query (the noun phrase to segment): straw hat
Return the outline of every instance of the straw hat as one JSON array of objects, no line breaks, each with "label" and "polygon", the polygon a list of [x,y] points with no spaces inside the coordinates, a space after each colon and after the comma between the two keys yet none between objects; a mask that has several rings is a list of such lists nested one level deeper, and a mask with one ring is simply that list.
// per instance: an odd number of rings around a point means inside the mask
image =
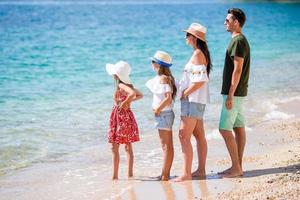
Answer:
[{"label": "straw hat", "polygon": [[119,79],[123,82],[127,84],[131,84],[131,79],[130,81],[129,75],[131,71],[131,67],[130,66],[127,62],[123,61],[120,61],[115,64],[106,64],[106,70],[109,75],[117,75]]},{"label": "straw hat", "polygon": [[172,60],[171,56],[167,53],[163,51],[157,51],[151,59],[153,61],[159,64],[164,67],[171,67],[172,65]]},{"label": "straw hat", "polygon": [[207,28],[202,25],[198,23],[192,23],[187,30],[183,30],[183,31],[191,34],[197,38],[205,42],[207,42],[205,35],[206,35],[207,29]]}]

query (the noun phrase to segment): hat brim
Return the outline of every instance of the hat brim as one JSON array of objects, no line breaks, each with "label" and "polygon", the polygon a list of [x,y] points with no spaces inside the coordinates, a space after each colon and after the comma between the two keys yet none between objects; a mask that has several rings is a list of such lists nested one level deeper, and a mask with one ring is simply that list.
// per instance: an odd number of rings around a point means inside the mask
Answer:
[{"label": "hat brim", "polygon": [[106,64],[106,70],[109,75],[117,75],[119,79],[123,82],[127,84],[132,84],[131,80],[128,75],[123,75],[119,74],[116,70],[116,68],[114,64],[108,64],[110,63]]},{"label": "hat brim", "polygon": [[205,42],[207,42],[207,40],[200,37],[196,35],[192,32],[188,30],[181,30],[184,32],[190,33],[190,34],[199,39]]},{"label": "hat brim", "polygon": [[130,80],[129,76],[124,76],[122,77],[118,76],[122,82],[126,83],[127,84],[132,84],[131,79]]},{"label": "hat brim", "polygon": [[110,63],[106,64],[106,70],[109,75],[113,75],[116,74],[115,68],[113,64],[108,64]]},{"label": "hat brim", "polygon": [[164,67],[171,67],[172,65],[172,63],[167,63],[158,59],[154,57],[151,57],[151,61],[153,61],[159,64]]}]

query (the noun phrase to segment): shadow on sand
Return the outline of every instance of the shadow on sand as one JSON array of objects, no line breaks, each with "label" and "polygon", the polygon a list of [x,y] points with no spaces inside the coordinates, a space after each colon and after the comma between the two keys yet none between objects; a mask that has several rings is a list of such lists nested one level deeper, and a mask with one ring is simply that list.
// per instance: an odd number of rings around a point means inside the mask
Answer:
[{"label": "shadow on sand", "polygon": [[246,171],[244,173],[243,178],[254,177],[259,176],[272,174],[289,173],[295,173],[300,170],[300,164],[294,164],[296,165],[291,165],[283,167],[271,168],[261,169]]}]

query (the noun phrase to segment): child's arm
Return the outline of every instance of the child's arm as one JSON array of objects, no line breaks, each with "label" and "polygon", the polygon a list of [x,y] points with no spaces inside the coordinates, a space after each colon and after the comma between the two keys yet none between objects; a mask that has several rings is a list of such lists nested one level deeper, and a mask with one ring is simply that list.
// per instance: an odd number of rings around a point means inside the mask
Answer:
[{"label": "child's arm", "polygon": [[167,106],[171,104],[172,100],[172,94],[171,92],[167,92],[166,94],[165,92],[165,97],[158,107],[158,109],[157,107],[154,111],[155,115],[160,115],[161,110]]},{"label": "child's arm", "polygon": [[135,98],[136,94],[135,90],[128,86],[122,83],[120,83],[119,86],[119,88],[127,93],[127,98],[120,104],[120,108],[122,108],[127,109],[134,98]]},{"label": "child's arm", "polygon": [[135,93],[135,97],[131,100],[134,101],[138,100],[142,98],[143,98],[143,94],[138,90],[134,88]]},{"label": "child's arm", "polygon": [[[167,92],[166,94],[165,92],[165,97],[161,102],[158,107],[154,110],[155,115],[160,115],[161,110],[172,103],[172,92]],[[168,77],[164,76],[160,79],[160,82],[163,84],[169,84],[170,81]]]},{"label": "child's arm", "polygon": [[117,94],[117,91],[115,91],[113,95],[113,99],[116,104],[118,100]]}]

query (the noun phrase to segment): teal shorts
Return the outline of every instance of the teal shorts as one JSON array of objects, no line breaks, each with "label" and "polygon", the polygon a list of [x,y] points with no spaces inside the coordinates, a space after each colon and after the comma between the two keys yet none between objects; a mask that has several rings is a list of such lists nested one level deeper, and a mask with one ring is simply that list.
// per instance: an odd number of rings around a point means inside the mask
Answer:
[{"label": "teal shorts", "polygon": [[233,99],[233,105],[232,109],[228,110],[226,107],[225,102],[226,104],[227,95],[223,95],[223,101],[220,119],[219,125],[219,129],[222,130],[232,131],[234,127],[235,128],[240,127],[245,127],[246,120],[243,114],[243,106],[245,98],[246,97],[240,97],[234,96]]}]

